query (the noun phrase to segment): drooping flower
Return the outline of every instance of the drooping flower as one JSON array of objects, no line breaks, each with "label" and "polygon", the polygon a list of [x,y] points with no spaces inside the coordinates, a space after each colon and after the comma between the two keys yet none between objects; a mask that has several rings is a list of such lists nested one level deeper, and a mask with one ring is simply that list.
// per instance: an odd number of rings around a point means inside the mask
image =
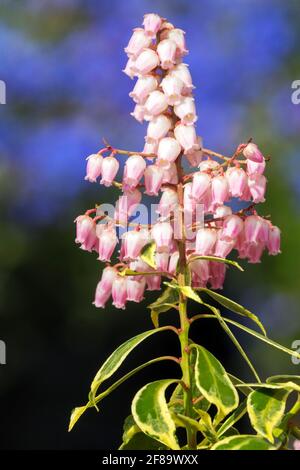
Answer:
[{"label": "drooping flower", "polygon": [[91,252],[95,244],[97,239],[96,232],[96,227],[94,222],[92,218],[87,215],[82,215],[75,218],[76,226],[76,237],[75,242],[81,244],[80,248],[87,251]]},{"label": "drooping flower", "polygon": [[214,246],[216,242],[217,238],[217,232],[215,229],[207,228],[200,228],[197,232],[196,237],[196,241],[195,252],[199,255],[212,255],[213,253]]},{"label": "drooping flower", "polygon": [[264,158],[262,154],[258,148],[256,144],[252,143],[248,143],[244,149],[243,151],[243,155],[248,159],[258,163],[262,163],[264,159]]},{"label": "drooping flower", "polygon": [[103,158],[100,154],[93,154],[88,157],[87,158],[87,163],[85,180],[89,181],[90,182],[96,182],[98,177],[101,175],[102,164]]},{"label": "drooping flower", "polygon": [[136,59],[143,49],[149,47],[151,43],[151,37],[149,37],[143,28],[135,28],[132,35],[126,48],[124,49],[128,56],[133,58]]},{"label": "drooping flower", "polygon": [[161,188],[162,183],[163,181],[164,171],[162,167],[155,165],[149,165],[146,169],[144,173],[145,187],[145,193],[151,196],[157,196]]},{"label": "drooping flower", "polygon": [[137,104],[142,105],[144,104],[147,98],[152,91],[156,90],[158,83],[157,79],[152,75],[146,75],[144,76],[140,76],[137,81],[133,89],[129,94],[129,95]]},{"label": "drooping flower", "polygon": [[113,305],[117,308],[121,309],[125,309],[125,307],[127,299],[127,281],[126,277],[117,276],[112,285],[112,293]]},{"label": "drooping flower", "polygon": [[176,51],[177,47],[175,42],[169,39],[162,39],[157,46],[157,53],[159,57],[162,69],[168,69],[173,68],[176,62]]},{"label": "drooping flower", "polygon": [[157,250],[160,253],[165,252],[169,253],[171,247],[173,234],[173,230],[171,224],[168,222],[158,222],[153,225],[151,232],[151,235],[154,240],[156,244]]},{"label": "drooping flower", "polygon": [[96,230],[97,235],[98,239],[98,255],[99,253],[98,259],[102,261],[110,261],[112,255],[115,248],[118,243],[118,238],[116,234],[116,230],[113,224],[99,225],[98,223]]},{"label": "drooping flower", "polygon": [[131,155],[127,160],[125,164],[123,179],[123,185],[125,190],[134,190],[143,176],[146,167],[146,163],[144,158],[139,155]]},{"label": "drooping flower", "polygon": [[118,160],[114,157],[113,156],[109,156],[109,157],[104,158],[102,164],[102,177],[100,183],[107,187],[111,185],[115,178],[119,169],[119,164]]}]

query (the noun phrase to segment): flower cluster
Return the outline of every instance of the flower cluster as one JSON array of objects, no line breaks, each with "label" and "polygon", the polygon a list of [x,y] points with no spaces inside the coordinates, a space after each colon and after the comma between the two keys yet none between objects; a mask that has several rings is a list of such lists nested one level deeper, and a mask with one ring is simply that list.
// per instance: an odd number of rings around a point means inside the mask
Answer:
[{"label": "flower cluster", "polygon": [[[144,16],[143,28],[135,28],[126,49],[128,60],[124,72],[131,78],[138,77],[130,96],[136,104],[132,115],[140,122],[148,122],[143,152],[131,152],[115,149],[108,145],[97,153],[89,156],[87,162],[86,180],[108,186],[115,185],[123,191],[115,206],[114,217],[110,218],[104,214],[91,218],[96,208],[76,218],[77,228],[76,242],[86,251],[97,251],[99,261],[110,263],[119,241],[118,228],[126,226],[128,230],[122,235],[118,264],[106,266],[97,287],[94,304],[102,308],[110,297],[117,308],[124,308],[127,301],[141,302],[145,290],[160,290],[162,276],[173,279],[176,275],[180,256],[190,268],[192,287],[204,287],[209,284],[212,289],[222,289],[227,267],[212,257],[225,258],[235,249],[239,257],[254,263],[259,262],[265,248],[272,256],[280,253],[280,231],[266,218],[259,216],[254,205],[265,201],[266,179],[264,175],[266,160],[256,144],[250,141],[238,146],[232,157],[227,157],[204,148],[201,137],[197,135],[195,127],[197,117],[194,99],[192,93],[194,88],[188,66],[181,61],[187,53],[184,32],[154,13]],[[159,196],[156,221],[146,226],[131,223],[130,220],[142,199],[142,191],[149,196]],[[147,244],[155,244],[155,267],[149,265],[140,256]],[[118,154],[128,154],[123,173],[122,184],[115,180],[119,171]],[[231,207],[233,199],[249,201],[250,206],[233,214]],[[127,269],[134,271],[135,275],[119,275]],[[189,173],[184,173],[183,166],[193,167]]]}]

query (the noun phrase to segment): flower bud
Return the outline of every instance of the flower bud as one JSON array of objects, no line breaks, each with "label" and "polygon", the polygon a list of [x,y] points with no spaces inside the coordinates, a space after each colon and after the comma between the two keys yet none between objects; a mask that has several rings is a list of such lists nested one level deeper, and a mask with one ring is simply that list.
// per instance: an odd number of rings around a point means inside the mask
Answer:
[{"label": "flower bud", "polygon": [[161,64],[162,69],[168,69],[173,68],[176,62],[176,51],[177,47],[175,42],[169,39],[163,39],[158,43],[157,48],[157,53],[159,57]]},{"label": "flower bud", "polygon": [[213,178],[212,179],[211,185],[212,193],[212,203],[214,206],[221,205],[227,200],[228,200],[229,193],[229,189],[227,180],[224,175],[220,175]]},{"label": "flower bud", "polygon": [[127,190],[132,190],[136,187],[143,176],[146,167],[146,163],[144,158],[139,155],[131,155],[126,161],[124,169],[123,182],[123,187]]},{"label": "flower bud", "polygon": [[143,25],[146,32],[149,37],[154,38],[159,30],[162,24],[162,19],[159,15],[155,14],[145,14],[144,17]]},{"label": "flower bud", "polygon": [[160,140],[158,147],[157,158],[158,156],[158,161],[165,162],[166,166],[170,166],[168,164],[175,162],[181,151],[181,149],[180,145],[176,139],[172,137],[165,137]]},{"label": "flower bud", "polygon": [[248,159],[258,163],[262,163],[264,159],[263,155],[262,154],[258,148],[256,144],[252,143],[248,143],[246,147],[245,147],[243,151],[243,155]]},{"label": "flower bud", "polygon": [[269,252],[269,255],[276,255],[280,253],[281,253],[280,246],[280,242],[281,234],[280,229],[276,226],[271,226],[269,230],[269,235],[267,243],[267,247]]},{"label": "flower bud", "polygon": [[125,309],[125,306],[127,298],[127,280],[125,277],[117,276],[113,283],[112,288],[112,294],[113,304],[116,308]]},{"label": "flower bud", "polygon": [[145,103],[145,108],[147,112],[150,116],[155,116],[162,113],[166,110],[168,106],[167,97],[161,91],[155,90],[150,93]]},{"label": "flower bud", "polygon": [[131,301],[136,302],[138,303],[142,301],[144,297],[143,297],[146,284],[145,278],[139,281],[135,279],[127,279],[126,287],[127,289],[127,301]]},{"label": "flower bud", "polygon": [[161,167],[154,165],[149,165],[146,169],[144,173],[145,187],[145,193],[151,196],[157,196],[161,187],[163,179],[164,171]]},{"label": "flower bud", "polygon": [[190,125],[189,125],[180,124],[175,127],[174,132],[175,137],[183,148],[185,154],[191,153],[195,150],[199,149],[199,145],[197,139],[196,131],[194,126]]},{"label": "flower bud", "polygon": [[97,240],[95,223],[92,218],[87,215],[82,215],[75,218],[76,226],[76,237],[75,242],[81,244],[80,248],[87,251],[91,252]]},{"label": "flower bud", "polygon": [[118,160],[114,157],[113,156],[109,156],[109,157],[104,158],[102,164],[102,177],[100,183],[107,187],[112,185],[113,180],[114,180],[119,168],[119,164]]},{"label": "flower bud", "polygon": [[[99,242],[98,243],[98,254],[99,252],[98,260],[103,261],[110,261],[111,257],[116,246],[118,242],[118,238],[116,234],[116,228],[111,224],[104,226],[98,224],[96,230]],[[102,227],[99,231],[98,227]]]},{"label": "flower bud", "polygon": [[233,214],[228,216],[224,219],[224,221],[223,228],[221,234],[221,240],[224,240],[229,241],[236,238],[240,233],[243,229],[244,224],[243,221],[238,215]]},{"label": "flower bud", "polygon": [[158,83],[156,78],[152,75],[146,75],[138,78],[133,89],[129,94],[129,95],[137,104],[142,105],[144,104],[148,96],[152,91],[156,90]]},{"label": "flower bud", "polygon": [[146,140],[147,142],[158,141],[167,135],[167,134],[171,127],[172,123],[170,118],[162,114],[159,115],[154,117],[153,118],[148,124]]},{"label": "flower bud", "polygon": [[265,201],[266,181],[267,181],[264,175],[256,174],[255,174],[248,177],[248,184],[251,195],[254,203],[258,203],[263,202]]},{"label": "flower bud", "polygon": [[141,53],[144,48],[148,48],[152,42],[151,39],[147,34],[144,29],[140,28],[135,28],[132,35],[126,48],[124,49],[128,56],[130,57],[137,58],[137,56]]},{"label": "flower bud", "polygon": [[247,172],[249,176],[256,174],[263,174],[265,170],[266,163],[264,159],[263,160],[262,162],[255,162],[249,159],[247,159]]},{"label": "flower bud", "polygon": [[112,286],[117,276],[117,270],[112,267],[108,266],[103,270],[101,279],[97,285],[95,294],[95,298],[93,304],[97,307],[104,308],[106,303],[109,298],[111,294]]},{"label": "flower bud", "polygon": [[133,70],[135,70],[138,74],[142,75],[146,75],[154,69],[159,65],[159,58],[155,51],[151,49],[144,49],[137,58],[133,66]]},{"label": "flower bud", "polygon": [[226,177],[228,182],[230,192],[232,197],[236,197],[238,198],[242,197],[247,184],[247,175],[243,169],[241,168],[236,167],[232,168],[228,168],[225,174]]},{"label": "flower bud", "polygon": [[181,119],[182,124],[187,125],[192,125],[196,122],[198,118],[197,118],[195,105],[194,98],[188,96],[184,97],[183,97],[180,103],[174,106],[174,111],[177,116]]},{"label": "flower bud", "polygon": [[154,240],[156,244],[157,250],[160,253],[165,252],[169,253],[173,238],[173,230],[170,223],[168,222],[158,222],[152,227],[151,234],[151,235]]},{"label": "flower bud", "polygon": [[184,83],[183,82],[179,77],[168,74],[162,81],[160,85],[162,87],[163,91],[167,98],[168,102],[168,104],[172,106],[177,105],[179,104],[182,98],[182,92],[184,87]]},{"label": "flower bud", "polygon": [[96,182],[97,178],[101,175],[101,171],[103,158],[100,154],[93,154],[86,158],[87,162],[86,173],[85,180],[87,180],[91,182]]},{"label": "flower bud", "polygon": [[215,229],[206,228],[202,228],[197,231],[196,238],[196,243],[195,250],[196,254],[201,255],[209,255],[213,254],[214,245],[215,245],[217,238],[217,233]]}]

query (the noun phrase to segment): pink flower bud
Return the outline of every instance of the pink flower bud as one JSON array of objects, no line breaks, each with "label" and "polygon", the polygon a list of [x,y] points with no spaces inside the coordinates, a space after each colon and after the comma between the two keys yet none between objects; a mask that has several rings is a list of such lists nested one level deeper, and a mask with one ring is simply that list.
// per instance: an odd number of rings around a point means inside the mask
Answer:
[{"label": "pink flower bud", "polygon": [[126,48],[124,49],[128,56],[135,58],[141,53],[144,48],[148,48],[150,45],[152,41],[150,36],[146,34],[146,33],[144,29],[140,28],[135,28],[132,35]]},{"label": "pink flower bud", "polygon": [[139,203],[141,202],[142,196],[141,192],[136,189],[134,191],[130,192],[125,191],[123,195],[119,197],[117,202],[114,216],[114,220],[124,226],[127,222],[129,217],[133,215]]},{"label": "pink flower bud", "polygon": [[97,285],[95,295],[95,299],[93,303],[96,307],[104,308],[106,303],[109,298],[111,294],[112,286],[117,276],[117,270],[112,267],[108,266],[103,270],[101,279]]},{"label": "pink flower bud", "polygon": [[265,175],[255,174],[248,177],[248,184],[251,195],[254,203],[260,203],[265,201],[266,181]]},{"label": "pink flower bud", "polygon": [[164,218],[169,217],[169,216],[178,206],[178,195],[176,190],[167,187],[162,190],[162,194],[157,211],[156,212],[161,215],[160,216]]},{"label": "pink flower bud", "polygon": [[144,17],[143,25],[146,32],[151,38],[155,38],[155,37],[157,33],[160,29],[163,20],[162,19],[159,15],[155,14],[145,14]]},{"label": "pink flower bud", "polygon": [[209,174],[202,172],[195,172],[193,176],[192,188],[191,193],[192,198],[197,201],[200,202],[200,201],[210,187],[211,183],[211,177]]},{"label": "pink flower bud", "polygon": [[169,74],[162,80],[162,81],[160,85],[162,88],[165,95],[167,96],[168,104],[172,106],[175,105],[179,104],[182,98],[182,92],[184,85],[183,81],[179,78],[177,76],[173,76]]},{"label": "pink flower bud", "polygon": [[263,174],[265,170],[266,163],[264,159],[263,160],[262,162],[255,162],[249,159],[247,159],[247,171],[248,175],[261,174]]},{"label": "pink flower bud", "polygon": [[199,170],[202,171],[216,170],[219,168],[220,164],[214,160],[213,160],[209,158],[209,159],[202,161],[199,165]]},{"label": "pink flower bud", "polygon": [[169,259],[169,253],[164,252],[160,253],[158,251],[155,255],[155,257],[156,267],[157,271],[166,272],[168,271]]},{"label": "pink flower bud", "polygon": [[137,104],[142,105],[144,104],[148,96],[152,91],[156,90],[158,83],[156,78],[152,75],[146,75],[138,78],[135,85],[133,89],[129,94],[129,95]]},{"label": "pink flower bud", "polygon": [[127,280],[125,277],[117,276],[113,283],[112,288],[112,294],[113,304],[116,308],[125,309],[125,306],[127,298]]},{"label": "pink flower bud", "polygon": [[174,131],[175,137],[183,148],[185,154],[191,153],[195,150],[199,149],[199,145],[197,139],[196,131],[194,126],[190,125],[189,125],[180,124],[175,127]]},{"label": "pink flower bud", "polygon": [[158,43],[157,48],[157,53],[159,57],[161,64],[162,69],[169,69],[173,67],[175,65],[176,61],[176,51],[177,47],[175,42],[169,39],[164,39]]},{"label": "pink flower bud", "polygon": [[143,153],[149,154],[153,154],[156,155],[157,153],[158,146],[158,142],[150,141],[152,142],[146,142],[143,149]]},{"label": "pink flower bud", "polygon": [[183,97],[180,103],[174,106],[174,111],[177,116],[181,119],[182,124],[188,125],[192,125],[196,122],[198,118],[197,118],[195,105],[194,98],[188,96],[184,97]]},{"label": "pink flower bud", "polygon": [[178,174],[177,170],[176,165],[175,163],[171,163],[169,168],[164,169],[163,184],[168,184],[166,183],[173,184],[178,184]]},{"label": "pink flower bud", "polygon": [[87,162],[86,173],[85,180],[87,180],[91,182],[96,182],[97,178],[101,175],[102,162],[103,158],[100,154],[93,154],[86,158]]},{"label": "pink flower bud", "polygon": [[224,175],[220,175],[213,178],[212,179],[211,187],[212,191],[212,203],[214,206],[221,205],[227,200],[228,200],[229,192],[229,188],[227,180],[225,176]]},{"label": "pink flower bud", "polygon": [[262,262],[260,261],[264,248],[264,243],[258,243],[256,244],[250,244],[247,248],[247,257],[250,264],[254,264]]},{"label": "pink flower bud", "polygon": [[188,94],[195,88],[192,83],[192,78],[187,65],[182,63],[180,63],[173,68],[170,73],[171,76],[175,76],[182,80],[184,84],[183,93],[184,94]]},{"label": "pink flower bud", "polygon": [[177,267],[179,259],[179,253],[177,250],[170,255],[168,268],[167,271],[172,275],[176,275]]},{"label": "pink flower bud", "polygon": [[157,196],[161,187],[163,179],[164,171],[161,167],[154,165],[149,165],[146,169],[144,174],[145,186],[145,193],[151,196]]},{"label": "pink flower bud", "polygon": [[149,234],[147,230],[132,230],[127,232],[122,235],[123,257],[124,260],[134,260],[139,257],[142,248],[146,245],[149,240]]},{"label": "pink flower bud", "polygon": [[158,222],[152,227],[151,234],[151,235],[156,244],[157,250],[160,253],[165,252],[169,253],[173,238],[173,230],[170,223],[168,222]]},{"label": "pink flower bud", "polygon": [[186,49],[185,40],[185,33],[182,29],[176,28],[171,29],[167,30],[160,36],[164,39],[169,39],[175,42],[176,46],[177,46],[176,55],[178,57],[182,57],[182,56],[187,54],[188,50]]},{"label": "pink flower bud", "polygon": [[225,174],[226,177],[228,182],[230,192],[232,197],[236,197],[238,198],[242,197],[245,189],[247,185],[247,175],[243,169],[241,168],[235,167],[233,168],[228,168]]},{"label": "pink flower bud", "polygon": [[181,149],[180,145],[176,139],[172,137],[166,137],[162,139],[161,139],[159,143],[157,155],[158,157],[158,161],[165,163],[168,168],[169,164],[175,162],[181,151]]},{"label": "pink flower bud", "polygon": [[280,246],[280,242],[281,234],[280,229],[276,226],[271,226],[269,230],[269,235],[267,243],[267,247],[269,252],[269,255],[276,255],[280,253],[281,253]]},{"label": "pink flower bud", "polygon": [[267,243],[269,236],[269,226],[267,221],[260,217],[256,215],[247,216],[244,223],[245,235],[245,243],[250,244]]},{"label": "pink flower bud", "polygon": [[262,154],[258,148],[256,144],[252,143],[248,143],[246,147],[245,147],[243,151],[243,155],[248,159],[259,163],[263,162],[264,158]]},{"label": "pink flower bud", "polygon": [[210,270],[211,274],[210,283],[212,289],[222,289],[225,278],[226,272],[226,266],[224,263],[216,262],[210,262]]},{"label": "pink flower bud", "polygon": [[131,155],[126,161],[124,169],[123,182],[123,187],[127,190],[132,190],[136,187],[143,176],[146,167],[146,163],[144,158],[139,155]]},{"label": "pink flower bud", "polygon": [[142,301],[144,297],[144,292],[146,284],[145,278],[139,281],[135,279],[127,279],[126,287],[127,289],[127,301],[131,301],[136,302],[138,303]]},{"label": "pink flower bud", "polygon": [[233,214],[228,216],[224,219],[224,221],[223,228],[221,234],[221,240],[224,240],[229,241],[236,238],[240,233],[243,229],[244,224],[243,221],[238,215]]},{"label": "pink flower bud", "polygon": [[147,132],[146,140],[147,142],[158,141],[167,135],[167,134],[170,129],[172,124],[171,119],[166,116],[162,114],[161,114],[157,116],[156,116],[150,121],[148,125]]},{"label": "pink flower bud", "polygon": [[110,261],[111,257],[116,246],[118,242],[118,238],[116,234],[116,228],[111,224],[105,226],[98,224],[96,230],[99,242],[98,245],[98,254],[99,252],[98,260],[105,261]]},{"label": "pink flower bud", "polygon": [[146,75],[154,69],[159,65],[159,58],[155,51],[151,49],[144,49],[140,54],[135,61],[133,68],[138,74],[142,75]]},{"label": "pink flower bud", "polygon": [[[185,156],[189,163],[192,167],[198,167],[203,157],[203,153],[202,149],[198,149],[200,150],[194,150],[193,152],[189,153],[186,155]],[[198,142],[199,140],[199,135],[198,137]],[[202,145],[201,146],[202,148]]]},{"label": "pink flower bud", "polygon": [[100,183],[107,187],[111,185],[117,173],[119,168],[119,164],[118,160],[114,157],[113,156],[109,156],[109,157],[104,158],[102,164],[102,177]]},{"label": "pink flower bud", "polygon": [[135,59],[134,59],[130,57],[127,62],[125,67],[123,70],[123,71],[129,78],[133,79],[136,74],[136,72]]},{"label": "pink flower bud", "polygon": [[91,252],[97,240],[96,233],[96,229],[95,224],[92,218],[86,215],[82,215],[75,218],[76,226],[76,237],[75,242],[81,244],[81,249]]},{"label": "pink flower bud", "polygon": [[150,116],[155,116],[162,113],[166,110],[168,106],[167,97],[161,91],[155,90],[150,93],[145,103],[145,108],[147,112]]},{"label": "pink flower bud", "polygon": [[147,113],[144,106],[142,105],[136,104],[134,108],[134,111],[129,114],[136,119],[139,123],[141,123],[145,120],[145,116]]},{"label": "pink flower bud", "polygon": [[218,237],[217,241],[215,246],[214,255],[215,256],[223,258],[226,258],[230,252],[231,252],[234,247],[235,243],[235,239],[225,238],[227,239],[222,238],[221,233]]},{"label": "pink flower bud", "polygon": [[161,276],[159,275],[148,275],[146,276],[147,290],[150,291],[154,291],[161,290]]},{"label": "pink flower bud", "polygon": [[190,263],[190,265],[192,272],[196,274],[200,279],[201,282],[206,284],[210,277],[209,263],[210,262],[206,260],[196,259]]},{"label": "pink flower bud", "polygon": [[215,229],[203,228],[202,228],[197,231],[196,240],[195,252],[199,255],[209,255],[213,254],[214,246],[216,242],[217,238],[217,233]]}]

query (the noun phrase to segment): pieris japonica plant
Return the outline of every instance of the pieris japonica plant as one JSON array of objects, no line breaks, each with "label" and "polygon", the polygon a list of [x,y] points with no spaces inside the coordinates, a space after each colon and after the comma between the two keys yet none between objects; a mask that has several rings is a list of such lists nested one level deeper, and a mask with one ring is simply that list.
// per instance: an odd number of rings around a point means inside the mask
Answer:
[{"label": "pieris japonica plant", "polygon": [[[230,157],[204,147],[195,127],[197,117],[193,91],[194,87],[188,65],[182,61],[187,52],[184,32],[156,14],[145,14],[143,28],[135,28],[125,51],[129,59],[123,72],[137,80],[130,95],[135,104],[132,116],[140,122],[147,121],[145,145],[141,152],[120,150],[105,142],[105,147],[87,158],[86,180],[117,188],[121,192],[111,215],[98,206],[77,217],[76,241],[84,251],[96,252],[103,265],[102,276],[96,288],[94,305],[102,309],[110,299],[116,308],[130,310],[130,302],[142,302],[146,291],[159,291],[157,300],[149,306],[153,327],[121,344],[104,362],[92,382],[86,405],[72,410],[70,430],[86,410],[97,406],[107,395],[148,365],[161,361],[174,361],[178,366],[178,375],[146,384],[133,397],[130,416],[125,420],[121,449],[142,449],[275,450],[287,447],[300,432],[293,420],[299,409],[300,376],[277,375],[262,380],[230,327],[236,327],[268,345],[299,359],[299,354],[269,339],[259,318],[244,307],[220,294],[228,268],[243,270],[237,262],[228,258],[232,254],[251,263],[259,263],[265,249],[271,256],[280,253],[280,231],[269,218],[259,214],[257,205],[265,201],[266,181],[264,174],[267,159],[252,140],[239,145]],[[209,318],[220,326],[234,344],[253,374],[253,381],[247,383],[225,370],[219,359],[189,336],[191,323]],[[180,354],[155,358],[137,367],[109,386],[104,385],[121,366],[131,351],[152,335],[151,341],[160,340],[160,335],[166,332],[178,336]],[[159,200],[151,219],[143,224],[134,220],[143,194]],[[254,329],[224,315],[223,307],[254,323]],[[253,430],[248,434],[239,434],[239,420],[247,413]],[[174,310],[174,324],[160,326],[160,314],[169,310]],[[120,156],[127,156],[120,182]],[[188,315],[188,304],[193,302],[193,315]]]}]

